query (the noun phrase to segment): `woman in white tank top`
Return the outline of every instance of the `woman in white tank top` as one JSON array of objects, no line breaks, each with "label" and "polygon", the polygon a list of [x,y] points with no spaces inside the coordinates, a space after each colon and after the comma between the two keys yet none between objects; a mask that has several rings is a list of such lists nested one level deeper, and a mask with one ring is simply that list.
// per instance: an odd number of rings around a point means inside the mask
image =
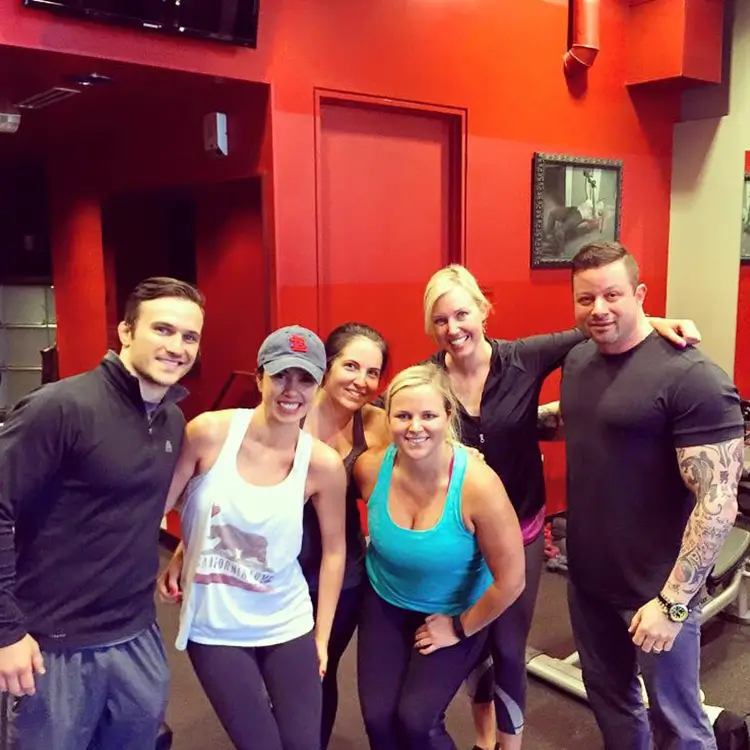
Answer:
[{"label": "woman in white tank top", "polygon": [[[323,344],[312,331],[295,326],[277,330],[264,341],[258,353],[258,385],[262,401],[255,410],[239,409],[204,413],[189,423],[169,497],[168,508],[183,494],[182,535],[185,553],[181,582],[183,602],[176,648],[187,650],[197,675],[232,742],[240,750],[313,750],[320,747],[321,679],[326,670],[328,641],[342,583],[345,563],[344,507],[346,476],[339,453],[300,429],[300,422],[312,404],[327,365]],[[304,503],[309,499],[314,503],[320,525],[323,552],[315,624],[309,590],[298,560],[301,546]]]}]

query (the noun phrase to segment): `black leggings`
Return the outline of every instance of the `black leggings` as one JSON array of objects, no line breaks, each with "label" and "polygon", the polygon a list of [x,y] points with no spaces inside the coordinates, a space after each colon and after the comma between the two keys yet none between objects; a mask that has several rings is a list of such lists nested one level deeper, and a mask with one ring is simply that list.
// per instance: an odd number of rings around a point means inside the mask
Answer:
[{"label": "black leggings", "polygon": [[443,720],[444,712],[482,653],[486,637],[485,630],[457,644],[423,656],[414,647],[414,634],[424,622],[425,614],[402,609],[386,603],[367,585],[364,591],[358,637],[358,683],[360,703],[371,750],[456,750],[456,745],[447,733]]},{"label": "black leggings", "polygon": [[[322,706],[321,749],[325,750],[329,744],[337,713],[338,701],[337,671],[340,661],[350,642],[357,625],[363,589],[362,584],[342,590],[339,599],[329,641],[327,670],[322,685]],[[311,592],[315,616],[317,619],[317,592]]]},{"label": "black leggings", "polygon": [[197,676],[220,721],[237,750],[320,750],[321,692],[318,657],[313,632],[282,644],[257,648],[205,645],[188,641],[187,650]]},{"label": "black leggings", "polygon": [[518,734],[523,730],[526,693],[526,661],[525,656],[527,641],[537,597],[544,559],[544,533],[540,533],[534,540],[525,546],[526,574],[526,587],[520,596],[489,628],[485,657],[480,666],[475,669],[467,682],[467,687],[474,703],[483,704],[495,702],[498,728],[500,732],[511,735]]}]

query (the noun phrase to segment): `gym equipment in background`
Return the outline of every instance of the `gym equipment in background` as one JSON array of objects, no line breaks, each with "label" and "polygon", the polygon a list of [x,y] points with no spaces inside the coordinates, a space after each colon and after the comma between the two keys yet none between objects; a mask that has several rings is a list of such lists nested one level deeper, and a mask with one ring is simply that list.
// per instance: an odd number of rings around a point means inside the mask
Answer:
[{"label": "gym equipment in background", "polygon": [[[740,509],[737,520],[726,539],[715,565],[707,580],[701,600],[701,626],[718,615],[742,624],[750,624],[750,530],[750,471],[748,471],[750,448],[746,448],[745,470],[739,487],[738,504]],[[583,700],[587,700],[586,690],[583,682],[578,653],[574,652],[561,660],[529,646],[526,652],[527,673]],[[703,704],[713,725],[724,712],[722,708]],[[641,681],[644,703],[648,705],[645,687]]]}]

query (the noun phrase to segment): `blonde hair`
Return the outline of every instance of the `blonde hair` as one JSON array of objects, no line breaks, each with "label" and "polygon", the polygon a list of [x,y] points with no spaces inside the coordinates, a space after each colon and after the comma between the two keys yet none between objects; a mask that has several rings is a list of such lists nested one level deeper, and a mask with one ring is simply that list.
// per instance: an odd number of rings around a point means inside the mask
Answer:
[{"label": "blonde hair", "polygon": [[458,402],[452,390],[447,376],[443,369],[432,363],[427,363],[410,367],[400,372],[393,378],[384,395],[386,413],[390,417],[392,400],[396,394],[403,390],[426,385],[435,389],[442,398],[444,406],[448,415],[448,428],[447,441],[452,444],[460,442],[460,433],[458,413]]},{"label": "blonde hair", "polygon": [[423,304],[424,308],[425,330],[429,336],[433,336],[433,326],[432,315],[435,304],[445,294],[457,287],[464,289],[483,313],[489,313],[493,307],[482,292],[476,279],[464,266],[457,264],[452,264],[437,271],[428,282],[425,290]]}]

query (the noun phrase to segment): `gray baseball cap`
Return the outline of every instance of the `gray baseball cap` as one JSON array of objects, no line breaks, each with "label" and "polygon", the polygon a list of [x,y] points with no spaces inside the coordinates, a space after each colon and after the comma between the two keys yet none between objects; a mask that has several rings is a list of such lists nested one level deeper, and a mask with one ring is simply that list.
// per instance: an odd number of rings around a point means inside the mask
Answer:
[{"label": "gray baseball cap", "polygon": [[318,336],[308,329],[298,326],[289,326],[275,330],[265,339],[258,352],[258,366],[270,375],[275,375],[285,370],[293,368],[299,368],[310,374],[318,384],[322,382],[326,367],[326,356],[324,344]]}]

